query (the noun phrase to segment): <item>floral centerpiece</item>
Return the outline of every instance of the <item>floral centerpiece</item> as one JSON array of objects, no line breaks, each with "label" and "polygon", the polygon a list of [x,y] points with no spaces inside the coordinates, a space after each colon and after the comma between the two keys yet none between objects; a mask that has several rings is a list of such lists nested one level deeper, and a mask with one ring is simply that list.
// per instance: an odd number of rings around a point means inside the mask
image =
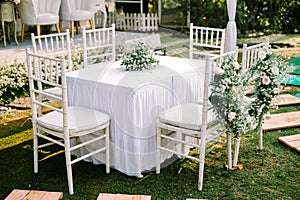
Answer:
[{"label": "floral centerpiece", "polygon": [[133,52],[126,54],[125,58],[122,62],[121,65],[124,66],[126,71],[139,71],[144,69],[148,69],[158,64],[159,62],[160,61],[156,58],[155,57],[154,53],[148,46],[141,42],[139,42],[135,48]]},{"label": "floral centerpiece", "polygon": [[[289,68],[284,57],[276,55],[275,53],[268,53],[264,51],[260,51],[258,57],[259,55],[258,61],[244,74],[242,74],[240,65],[232,58],[224,61],[221,66],[216,66],[214,69],[214,79],[211,84],[212,90],[210,100],[214,107],[214,110],[217,116],[222,122],[227,131],[237,138],[238,138],[244,133],[249,133],[249,131],[260,128],[264,115],[269,112],[272,100],[279,94],[288,77]],[[249,104],[245,99],[246,92],[249,85],[253,88],[253,95],[254,93],[253,101]]]}]

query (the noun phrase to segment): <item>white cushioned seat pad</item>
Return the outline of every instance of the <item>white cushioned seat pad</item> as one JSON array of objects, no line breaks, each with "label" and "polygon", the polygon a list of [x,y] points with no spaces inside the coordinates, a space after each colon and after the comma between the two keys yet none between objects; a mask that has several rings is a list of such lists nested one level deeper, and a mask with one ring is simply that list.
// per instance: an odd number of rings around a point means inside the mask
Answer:
[{"label": "white cushioned seat pad", "polygon": [[[168,124],[175,126],[193,130],[201,130],[202,120],[202,110],[203,106],[198,104],[194,104],[190,103],[191,104],[180,104],[162,112],[159,115],[159,121],[163,123]],[[212,109],[211,108],[208,112],[208,127],[212,125],[217,123],[219,121],[214,114]]]},{"label": "white cushioned seat pad", "polygon": [[71,15],[71,19],[74,21],[86,20],[87,19],[92,19],[93,15],[93,12],[88,10],[73,10]]},{"label": "white cushioned seat pad", "polygon": [[59,23],[59,15],[57,15],[50,13],[38,13],[37,18],[37,23],[41,25],[57,24]]},{"label": "white cushioned seat pad", "polygon": [[62,95],[62,89],[58,87],[52,87],[54,88],[50,88],[45,90],[46,92],[56,96],[61,97]]},{"label": "white cushioned seat pad", "polygon": [[[80,132],[87,130],[96,128],[110,121],[110,117],[108,114],[95,110],[87,108],[81,107],[69,107],[68,114],[68,119],[70,135],[76,136],[80,136]],[[48,113],[37,119],[37,122],[39,125],[52,130],[62,132],[63,130],[63,117],[62,113],[55,111]]]}]

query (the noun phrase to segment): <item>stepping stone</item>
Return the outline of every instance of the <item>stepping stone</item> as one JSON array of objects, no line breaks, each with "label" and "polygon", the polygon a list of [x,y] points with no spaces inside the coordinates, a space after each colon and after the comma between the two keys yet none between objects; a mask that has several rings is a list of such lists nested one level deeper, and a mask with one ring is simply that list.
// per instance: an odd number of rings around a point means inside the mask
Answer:
[{"label": "stepping stone", "polygon": [[23,190],[15,189],[4,199],[7,200],[31,200],[36,199],[36,200],[40,199],[47,200],[59,200],[63,198],[63,193],[61,192],[50,192],[46,191],[28,190]]},{"label": "stepping stone", "polygon": [[293,95],[289,94],[282,94],[280,95],[275,99],[274,100],[272,103],[273,105],[282,106],[293,105],[300,104],[300,98],[297,97]]},{"label": "stepping stone", "polygon": [[278,138],[278,140],[286,145],[291,148],[299,152],[300,152],[300,134],[295,134],[297,135],[283,136]]},{"label": "stepping stone", "polygon": [[262,129],[264,131],[276,130],[279,129],[288,128],[300,126],[300,111],[295,111],[297,112],[289,112],[285,113],[273,114],[270,115],[270,119],[265,119],[263,124]]},{"label": "stepping stone", "polygon": [[118,194],[101,193],[100,193],[97,199],[98,200],[151,200],[151,196],[147,195],[134,195]]}]

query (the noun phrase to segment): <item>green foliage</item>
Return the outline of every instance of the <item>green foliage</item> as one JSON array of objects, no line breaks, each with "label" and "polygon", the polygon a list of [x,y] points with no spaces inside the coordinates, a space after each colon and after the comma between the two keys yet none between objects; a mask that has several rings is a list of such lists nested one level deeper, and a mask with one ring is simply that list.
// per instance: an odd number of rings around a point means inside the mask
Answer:
[{"label": "green foliage", "polygon": [[[237,28],[241,34],[245,34],[255,32],[277,33],[278,32],[290,33],[299,32],[300,22],[299,18],[300,4],[299,0],[258,0],[254,1],[244,0],[237,0],[236,18]],[[177,0],[178,4],[177,5],[181,12],[186,13],[189,9],[191,13],[191,22],[201,26],[220,27],[226,27],[228,19],[226,0],[190,0],[190,5],[184,0]]]},{"label": "green foliage", "polygon": [[218,28],[226,27],[226,24],[228,20],[226,6],[226,0],[191,0],[189,5],[191,13],[191,22],[193,22],[198,25],[212,27],[220,27]]},{"label": "green foliage", "polygon": [[300,2],[297,0],[261,0],[253,1],[239,0],[237,4],[237,15],[236,19],[238,28],[240,29],[241,33],[246,33],[250,31],[263,32],[281,32],[292,33],[298,29],[299,29],[300,22],[298,17],[296,13],[299,13],[300,7]]}]

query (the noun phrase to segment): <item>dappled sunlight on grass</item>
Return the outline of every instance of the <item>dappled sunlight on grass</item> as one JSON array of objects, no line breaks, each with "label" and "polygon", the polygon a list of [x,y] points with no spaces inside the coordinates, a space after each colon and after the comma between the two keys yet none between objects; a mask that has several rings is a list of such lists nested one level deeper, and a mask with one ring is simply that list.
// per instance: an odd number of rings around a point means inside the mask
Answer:
[{"label": "dappled sunlight on grass", "polygon": [[0,150],[14,146],[30,140],[32,140],[32,129],[28,129],[28,130],[22,132],[7,136],[3,138],[0,138]]},{"label": "dappled sunlight on grass", "polygon": [[63,151],[65,150],[62,150],[58,151],[46,156],[39,160],[39,162],[44,161],[50,158],[52,158],[52,157],[65,152]]}]

